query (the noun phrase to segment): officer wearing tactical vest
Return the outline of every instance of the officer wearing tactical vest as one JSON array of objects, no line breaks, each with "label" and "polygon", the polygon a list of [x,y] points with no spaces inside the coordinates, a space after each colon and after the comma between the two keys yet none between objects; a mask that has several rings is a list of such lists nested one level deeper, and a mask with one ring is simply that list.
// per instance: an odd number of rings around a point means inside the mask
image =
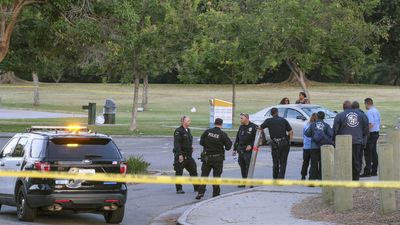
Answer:
[{"label": "officer wearing tactical vest", "polygon": [[[207,130],[203,133],[200,139],[200,145],[204,147],[201,157],[202,162],[201,173],[201,177],[208,177],[212,169],[213,171],[213,177],[221,177],[223,169],[223,161],[225,158],[225,154],[224,150],[229,151],[232,146],[232,142],[228,136],[225,132],[221,130],[223,122],[223,119],[217,118],[214,123],[215,127]],[[198,194],[195,199],[200,199],[204,197],[205,189],[206,185],[200,185]],[[220,189],[219,185],[213,185],[213,197],[220,195]]]},{"label": "officer wearing tactical vest", "polygon": [[361,162],[362,152],[364,144],[364,138],[368,133],[368,121],[365,116],[363,116],[359,110],[352,109],[352,105],[350,101],[345,101],[343,104],[343,109],[344,111],[336,115],[333,126],[334,136],[339,135],[352,135],[352,180],[359,180],[361,168]]},{"label": "officer wearing tactical vest", "polygon": [[261,130],[268,128],[271,140],[271,148],[272,148],[271,152],[273,161],[273,179],[284,179],[286,170],[287,160],[290,148],[290,143],[293,138],[293,132],[292,128],[287,120],[279,116],[278,109],[276,108],[272,108],[271,111],[272,118],[266,119],[260,126]]},{"label": "officer wearing tactical vest", "polygon": [[[193,147],[192,145],[193,141],[193,137],[191,133],[189,128],[191,121],[190,117],[184,116],[181,119],[181,126],[176,129],[174,133],[174,150],[173,148],[174,156],[174,168],[176,176],[183,176],[183,169],[185,169],[189,172],[190,176],[197,176],[197,165],[192,157]],[[182,190],[182,184],[176,184],[176,194],[182,194],[186,193]],[[194,191],[198,191],[198,185],[194,185]]]},{"label": "officer wearing tactical vest", "polygon": [[[240,113],[240,121],[241,125],[237,133],[236,138],[234,145],[234,154],[238,152],[239,154],[238,162],[240,166],[242,178],[247,178],[247,176],[251,159],[253,145],[254,145],[255,138],[257,130],[257,125],[249,121],[249,115],[246,113]],[[240,185],[237,187],[244,187],[246,186]]]}]

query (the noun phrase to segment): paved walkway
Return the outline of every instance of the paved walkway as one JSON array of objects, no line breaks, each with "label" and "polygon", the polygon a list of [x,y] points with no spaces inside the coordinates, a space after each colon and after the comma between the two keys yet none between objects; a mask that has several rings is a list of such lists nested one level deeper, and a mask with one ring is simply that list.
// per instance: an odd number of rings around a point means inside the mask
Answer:
[{"label": "paved walkway", "polygon": [[62,118],[83,117],[87,117],[87,115],[70,113],[60,113],[46,112],[38,111],[24,110],[20,110],[6,109],[0,108],[0,119],[31,119],[52,118]]},{"label": "paved walkway", "polygon": [[196,204],[185,211],[178,219],[178,224],[185,225],[201,225],[205,224],[214,225],[265,225],[269,224],[274,225],[306,225],[326,225],[330,223],[316,222],[298,219],[293,217],[291,213],[292,206],[298,202],[309,196],[317,195],[321,194],[321,188],[295,187],[257,187],[259,188],[249,189],[239,192],[222,195],[216,198],[210,198]]}]

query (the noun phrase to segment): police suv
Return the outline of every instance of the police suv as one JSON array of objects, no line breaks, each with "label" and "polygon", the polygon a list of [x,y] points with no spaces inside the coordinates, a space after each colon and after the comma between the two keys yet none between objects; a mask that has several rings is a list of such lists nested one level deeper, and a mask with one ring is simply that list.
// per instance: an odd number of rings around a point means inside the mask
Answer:
[{"label": "police suv", "polygon": [[[14,135],[0,152],[0,170],[33,171],[52,172],[50,171],[84,174],[110,173],[115,174],[126,174],[127,167],[119,150],[113,140],[108,136],[90,132],[86,127],[32,127],[25,132]],[[16,177],[0,177],[0,205],[16,206],[19,220],[24,221],[33,221],[36,217],[38,211],[53,212],[64,210],[70,210],[76,212],[90,212],[103,214],[106,222],[116,224],[122,222],[124,215],[124,207],[127,195],[127,187],[125,183],[109,182],[98,182],[81,180],[47,179]]]}]

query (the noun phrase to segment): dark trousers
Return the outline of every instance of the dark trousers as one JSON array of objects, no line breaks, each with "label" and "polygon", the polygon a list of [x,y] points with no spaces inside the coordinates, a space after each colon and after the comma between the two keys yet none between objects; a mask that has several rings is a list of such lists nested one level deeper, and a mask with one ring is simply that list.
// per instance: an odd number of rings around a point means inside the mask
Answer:
[{"label": "dark trousers", "polygon": [[301,176],[305,178],[307,176],[308,172],[308,168],[310,163],[311,157],[310,149],[303,149],[303,162],[301,172]]},{"label": "dark trousers", "polygon": [[290,148],[288,141],[282,141],[280,144],[276,145],[277,146],[272,145],[272,151],[271,151],[273,162],[273,179],[284,179],[285,177],[286,168],[287,164],[287,160]]},{"label": "dark trousers", "polygon": [[[223,171],[223,157],[218,157],[220,158],[208,158],[207,161],[206,161],[202,163],[201,172],[201,176],[204,177],[208,177],[212,169],[213,173],[213,177],[221,177],[221,175]],[[213,197],[220,195],[220,186],[218,185],[213,185]],[[206,185],[199,185],[199,194],[204,194],[206,189]]]},{"label": "dark trousers", "polygon": [[361,169],[361,160],[360,160],[362,156],[363,146],[362,144],[353,144],[352,147],[352,179],[355,180],[359,180]]},{"label": "dark trousers", "polygon": [[[179,157],[175,157],[174,164],[175,176],[182,176],[183,174],[183,170],[185,169],[189,172],[190,176],[198,176],[197,171],[197,167],[196,163],[192,157],[186,157],[182,163],[179,163],[178,158]],[[176,184],[176,190],[182,190],[182,185],[180,184]],[[197,191],[198,189],[198,185],[192,185],[194,186],[194,190]]]},{"label": "dark trousers", "polygon": [[377,143],[379,136],[379,132],[370,132],[367,143],[367,146],[364,151],[364,155],[366,164],[364,168],[364,174],[368,174],[368,175],[377,173],[378,165],[377,145]]},{"label": "dark trousers", "polygon": [[247,178],[248,173],[249,169],[250,161],[251,161],[252,151],[239,151],[239,155],[238,160],[239,166],[240,164],[242,178]]},{"label": "dark trousers", "polygon": [[310,150],[311,160],[310,174],[309,178],[310,180],[314,180],[321,179],[321,150],[319,149],[312,149]]}]

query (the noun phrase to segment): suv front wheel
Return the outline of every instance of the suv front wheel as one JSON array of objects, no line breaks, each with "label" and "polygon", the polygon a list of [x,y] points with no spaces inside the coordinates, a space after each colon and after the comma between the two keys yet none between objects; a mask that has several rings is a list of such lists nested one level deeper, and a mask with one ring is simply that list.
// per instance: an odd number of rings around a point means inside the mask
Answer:
[{"label": "suv front wheel", "polygon": [[17,215],[19,220],[28,222],[32,222],[36,218],[37,212],[36,208],[33,208],[28,205],[26,195],[24,191],[24,187],[22,185],[19,189],[17,197]]},{"label": "suv front wheel", "polygon": [[122,222],[124,215],[124,206],[122,206],[117,209],[117,210],[110,212],[106,212],[108,213],[104,214],[104,217],[107,223],[114,224],[118,224]]}]

